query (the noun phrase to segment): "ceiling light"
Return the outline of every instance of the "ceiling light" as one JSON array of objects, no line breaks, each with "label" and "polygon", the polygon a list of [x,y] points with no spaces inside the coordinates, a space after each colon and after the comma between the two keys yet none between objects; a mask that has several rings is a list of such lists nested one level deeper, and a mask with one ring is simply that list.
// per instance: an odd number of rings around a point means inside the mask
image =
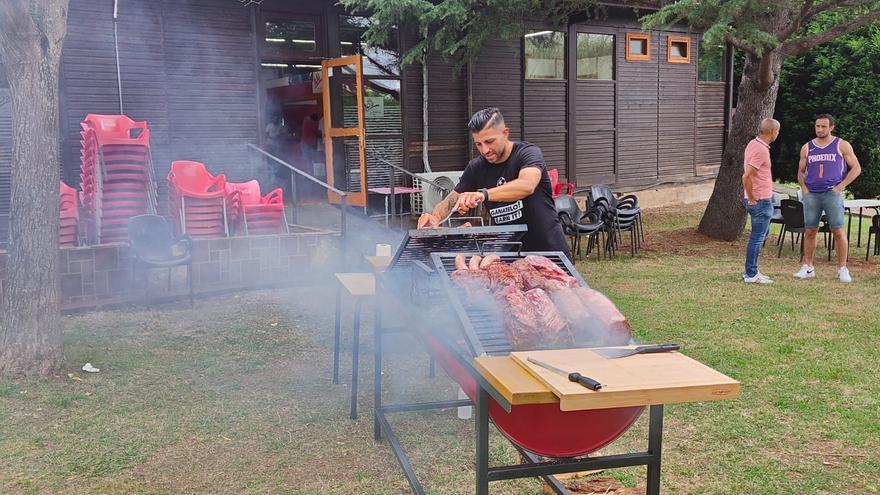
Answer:
[{"label": "ceiling light", "polygon": [[295,43],[311,44],[315,44],[316,42],[313,40],[292,39],[291,39],[290,42]]},{"label": "ceiling light", "polygon": [[347,41],[341,41],[340,44],[343,45],[349,46],[353,45],[353,42]]},{"label": "ceiling light", "polygon": [[278,43],[283,43],[287,41],[283,38],[265,38],[266,43],[267,42]]},{"label": "ceiling light", "polygon": [[554,31],[544,30],[546,31],[540,31],[529,33],[524,35],[524,37],[528,38],[529,37],[540,36],[548,34],[550,34]]},{"label": "ceiling light", "polygon": [[270,67],[283,68],[287,68],[288,66],[287,64],[279,63],[261,63],[262,68],[263,67]]}]

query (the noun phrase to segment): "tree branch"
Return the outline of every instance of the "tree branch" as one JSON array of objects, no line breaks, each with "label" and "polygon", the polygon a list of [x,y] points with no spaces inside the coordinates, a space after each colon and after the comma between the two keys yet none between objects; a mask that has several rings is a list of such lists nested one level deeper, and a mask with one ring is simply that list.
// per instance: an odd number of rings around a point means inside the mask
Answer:
[{"label": "tree branch", "polygon": [[808,19],[809,12],[813,5],[813,0],[807,0],[802,7],[800,11],[791,24],[777,35],[777,39],[781,42],[784,42],[798,30],[802,24],[804,20]]},{"label": "tree branch", "polygon": [[756,56],[758,55],[756,47],[750,43],[743,40],[737,38],[729,33],[724,33],[724,40],[731,45],[739,49]]},{"label": "tree branch", "polygon": [[851,32],[880,18],[880,8],[877,8],[862,16],[850,20],[818,34],[803,37],[787,41],[780,47],[780,51],[785,57],[798,55],[809,49],[832,40],[832,39]]}]

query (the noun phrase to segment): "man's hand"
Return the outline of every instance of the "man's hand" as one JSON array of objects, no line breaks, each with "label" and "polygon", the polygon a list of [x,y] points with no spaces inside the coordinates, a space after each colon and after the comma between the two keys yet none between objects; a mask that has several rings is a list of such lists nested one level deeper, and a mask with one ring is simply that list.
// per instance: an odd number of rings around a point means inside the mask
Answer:
[{"label": "man's hand", "polygon": [[478,205],[483,201],[483,194],[480,192],[463,192],[465,193],[460,193],[457,201],[454,207],[460,214],[464,214]]},{"label": "man's hand", "polygon": [[836,193],[841,193],[844,191],[845,187],[842,183],[839,183],[832,188],[832,191]]},{"label": "man's hand", "polygon": [[429,228],[433,228],[437,227],[441,219],[432,213],[423,213],[420,217],[417,224],[417,229]]},{"label": "man's hand", "polygon": [[750,205],[755,205],[757,204],[757,200],[753,199],[747,199],[747,203]]}]

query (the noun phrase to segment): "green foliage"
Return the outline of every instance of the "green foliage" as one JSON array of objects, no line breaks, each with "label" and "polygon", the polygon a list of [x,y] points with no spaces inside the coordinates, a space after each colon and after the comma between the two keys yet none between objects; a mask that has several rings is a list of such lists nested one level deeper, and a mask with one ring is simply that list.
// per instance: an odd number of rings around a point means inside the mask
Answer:
[{"label": "green foliage", "polygon": [[684,23],[696,30],[704,32],[704,40],[710,47],[722,47],[726,42],[728,37],[734,37],[753,49],[758,55],[776,48],[780,42],[774,32],[773,19],[792,11],[791,1],[769,2],[758,0],[680,0],[666,5],[655,13],[643,17],[642,21],[647,28],[658,29],[677,23]]},{"label": "green foliage", "polygon": [[[417,41],[401,58],[402,65],[422,61],[427,50],[461,61],[471,60],[477,55],[484,42],[494,39],[509,39],[521,36],[526,32],[525,20],[531,18],[544,20],[549,18],[556,26],[564,26],[570,13],[586,11],[596,4],[595,0],[493,0],[484,2],[472,0],[340,0],[340,4],[353,13],[370,16],[371,25],[364,35],[366,42],[374,44],[384,44],[392,35],[397,26],[403,26],[418,34]],[[603,11],[597,8],[597,15]],[[426,38],[423,33],[431,33]]]},{"label": "green foliage", "polygon": [[[851,143],[863,169],[862,174],[849,188],[853,195],[860,198],[880,196],[880,77],[880,25],[875,23],[786,61],[783,68],[775,117],[782,123],[778,154],[774,162],[774,174],[783,179],[796,180],[799,152],[805,142],[815,136],[813,126],[815,115],[828,112],[835,116],[836,122],[834,133]],[[808,27],[809,31],[821,31],[835,20],[824,18]]]}]

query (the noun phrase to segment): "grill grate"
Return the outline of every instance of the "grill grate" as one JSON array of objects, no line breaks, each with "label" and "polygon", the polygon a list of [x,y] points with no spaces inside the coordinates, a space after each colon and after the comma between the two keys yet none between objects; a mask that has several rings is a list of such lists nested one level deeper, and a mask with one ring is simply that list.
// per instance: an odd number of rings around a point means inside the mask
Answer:
[{"label": "grill grate", "polygon": [[[460,254],[465,254],[467,258],[478,252],[466,253],[445,252],[431,254],[434,266],[441,275],[442,285],[461,326],[469,348],[473,356],[488,355],[507,355],[513,350],[505,331],[503,318],[496,308],[470,303],[461,296],[465,293],[457,287],[449,276],[455,269],[455,257]],[[523,257],[531,254],[545,256],[567,273],[577,279],[580,285],[587,286],[587,284],[568,259],[562,252],[525,252],[521,253],[501,252],[497,253],[505,263],[511,263]]]},{"label": "grill grate", "polygon": [[509,226],[495,226],[477,227],[409,230],[395,253],[388,270],[393,271],[409,266],[416,261],[427,264],[431,264],[431,253],[439,251],[446,253],[479,252],[485,243],[511,242],[516,241],[527,231],[526,225],[513,225]]}]

